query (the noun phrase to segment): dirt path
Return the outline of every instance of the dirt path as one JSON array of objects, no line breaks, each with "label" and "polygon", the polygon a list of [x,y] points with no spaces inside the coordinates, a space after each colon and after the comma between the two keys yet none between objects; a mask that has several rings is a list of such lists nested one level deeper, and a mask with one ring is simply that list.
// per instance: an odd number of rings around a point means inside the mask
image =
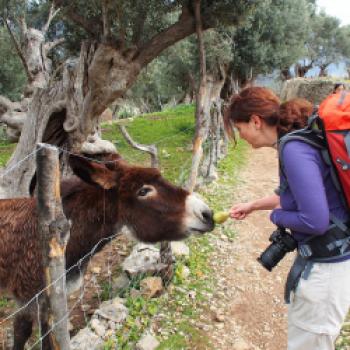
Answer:
[{"label": "dirt path", "polygon": [[[274,227],[269,220],[269,214],[266,210],[251,214],[245,221],[237,221],[229,223],[237,234],[233,241],[227,240],[223,234],[215,240],[216,251],[211,262],[218,280],[218,285],[214,296],[210,303],[212,318],[209,335],[216,350],[279,350],[286,349],[286,308],[283,301],[284,282],[293,256],[286,258],[271,273],[266,270],[255,260],[269,243],[268,238]],[[247,164],[239,173],[238,185],[230,189],[233,203],[255,199],[269,194],[278,186],[276,153],[270,149],[249,151]]]}]

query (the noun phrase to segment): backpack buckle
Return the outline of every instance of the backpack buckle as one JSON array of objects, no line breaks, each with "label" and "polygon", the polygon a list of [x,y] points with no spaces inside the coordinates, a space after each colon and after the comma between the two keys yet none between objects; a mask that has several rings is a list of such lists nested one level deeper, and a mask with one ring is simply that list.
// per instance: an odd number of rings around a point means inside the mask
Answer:
[{"label": "backpack buckle", "polygon": [[300,255],[304,258],[308,258],[312,256],[312,251],[309,245],[307,244],[301,244],[299,247],[298,251]]}]

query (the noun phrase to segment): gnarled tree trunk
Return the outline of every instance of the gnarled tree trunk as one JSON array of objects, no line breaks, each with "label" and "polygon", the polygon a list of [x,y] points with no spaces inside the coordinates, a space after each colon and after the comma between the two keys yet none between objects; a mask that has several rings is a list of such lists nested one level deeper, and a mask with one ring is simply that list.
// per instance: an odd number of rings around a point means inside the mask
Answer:
[{"label": "gnarled tree trunk", "polygon": [[0,121],[8,126],[6,130],[8,138],[12,141],[18,141],[24,124],[24,121],[32,116],[28,109],[32,101],[33,96],[37,88],[42,89],[46,87],[49,81],[52,70],[51,61],[47,56],[48,52],[65,40],[62,38],[47,43],[45,37],[52,20],[58,12],[52,5],[46,22],[41,29],[28,28],[24,15],[16,19],[19,24],[20,40],[17,39],[11,28],[13,25],[6,17],[4,21],[14,46],[21,61],[27,76],[27,83],[23,91],[23,97],[20,102],[12,103],[8,103],[4,97],[0,96]]},{"label": "gnarled tree trunk", "polygon": [[[106,107],[117,98],[122,96],[135,79],[140,70],[140,64],[131,62],[123,57],[116,49],[107,45],[93,42],[85,42],[82,46],[80,58],[66,62],[62,81],[55,82],[42,89],[36,89],[28,113],[18,145],[7,166],[0,181],[0,185],[8,198],[28,195],[35,173],[35,166],[34,157],[27,156],[35,149],[35,145],[40,142],[49,143],[70,151],[79,152],[89,135],[95,135],[99,122],[99,117]],[[27,157],[25,161],[21,161]]]}]

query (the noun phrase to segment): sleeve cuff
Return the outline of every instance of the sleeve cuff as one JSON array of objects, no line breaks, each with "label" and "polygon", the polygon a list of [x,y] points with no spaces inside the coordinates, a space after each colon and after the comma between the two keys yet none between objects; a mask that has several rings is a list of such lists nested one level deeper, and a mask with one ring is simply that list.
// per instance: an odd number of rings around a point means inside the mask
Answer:
[{"label": "sleeve cuff", "polygon": [[280,209],[275,209],[271,212],[270,217],[271,222],[275,224],[276,225],[278,225],[278,220],[279,212],[282,210]]}]

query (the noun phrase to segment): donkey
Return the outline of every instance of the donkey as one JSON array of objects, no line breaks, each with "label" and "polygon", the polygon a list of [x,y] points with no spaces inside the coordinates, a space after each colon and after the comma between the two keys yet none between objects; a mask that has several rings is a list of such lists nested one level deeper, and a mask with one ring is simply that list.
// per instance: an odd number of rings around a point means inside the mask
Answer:
[{"label": "donkey", "polygon": [[[166,181],[157,169],[137,167],[129,165],[118,156],[113,156],[109,162],[95,162],[81,156],[71,155],[69,161],[71,167],[76,176],[61,183],[61,194],[64,213],[71,222],[70,238],[66,248],[66,270],[75,265],[102,239],[109,236],[125,224],[137,239],[144,242],[155,242],[167,240],[181,240],[196,232],[202,233],[213,230],[214,225],[212,212],[204,202],[193,194]],[[21,307],[44,288],[43,269],[37,223],[37,211],[35,198],[0,199],[0,288],[11,294]],[[17,314],[14,321],[14,350],[23,350],[26,342],[31,335],[35,311],[34,306]],[[42,346],[44,350],[52,349],[48,337],[44,337]],[[73,268],[67,276],[67,281],[74,278],[78,273]],[[45,320],[41,320],[42,335],[49,329]],[[96,253],[104,245],[102,243]]]}]

